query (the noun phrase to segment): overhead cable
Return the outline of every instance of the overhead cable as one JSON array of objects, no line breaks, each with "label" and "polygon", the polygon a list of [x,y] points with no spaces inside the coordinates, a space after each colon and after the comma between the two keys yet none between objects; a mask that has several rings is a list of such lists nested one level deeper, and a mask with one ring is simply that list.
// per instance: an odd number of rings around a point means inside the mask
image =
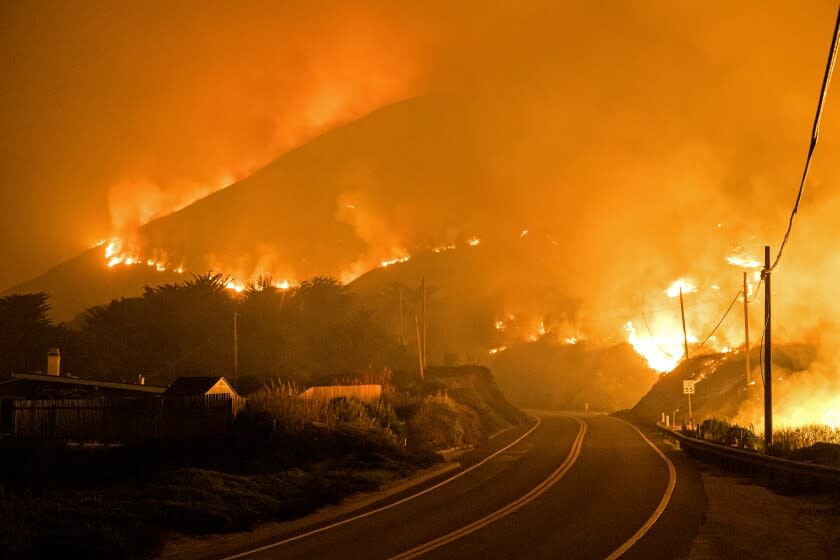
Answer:
[{"label": "overhead cable", "polygon": [[790,215],[788,227],[774,262],[769,271],[774,270],[779,263],[784,249],[788,241],[792,228],[794,217],[798,211],[815,149],[819,137],[820,123],[823,109],[835,62],[838,49],[838,35],[840,35],[840,8],[839,8],[828,59],[813,125],[810,144],[798,192],[793,209]]}]

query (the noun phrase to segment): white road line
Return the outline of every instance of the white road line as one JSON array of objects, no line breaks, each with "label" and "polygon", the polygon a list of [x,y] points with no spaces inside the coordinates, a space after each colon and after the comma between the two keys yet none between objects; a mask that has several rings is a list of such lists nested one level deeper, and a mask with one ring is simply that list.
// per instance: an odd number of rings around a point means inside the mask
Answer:
[{"label": "white road line", "polygon": [[474,465],[445,480],[438,483],[424,490],[392,503],[359,515],[282,540],[220,559],[221,560],[234,560],[242,558],[312,536],[375,514],[390,509],[435,490],[461,477],[479,467],[519,443],[539,427],[542,421],[538,416],[536,424],[524,434],[511,443]]},{"label": "white road line", "polygon": [[664,460],[668,467],[669,473],[669,481],[665,492],[656,509],[653,513],[638,531],[628,540],[608,556],[604,560],[614,560],[620,557],[645,535],[653,526],[657,521],[666,508],[673,493],[676,481],[676,474],[674,465],[637,427],[619,418],[611,417],[614,419],[623,422],[638,432],[645,442],[653,448],[660,457]]},{"label": "white road line", "polygon": [[525,495],[486,516],[450,533],[392,557],[388,560],[406,560],[420,556],[459,539],[488,525],[516,511],[541,495],[559,481],[573,465],[580,454],[585,433],[587,429],[587,424],[578,418],[574,418],[580,426],[579,431],[569,454],[561,465],[553,473]]}]

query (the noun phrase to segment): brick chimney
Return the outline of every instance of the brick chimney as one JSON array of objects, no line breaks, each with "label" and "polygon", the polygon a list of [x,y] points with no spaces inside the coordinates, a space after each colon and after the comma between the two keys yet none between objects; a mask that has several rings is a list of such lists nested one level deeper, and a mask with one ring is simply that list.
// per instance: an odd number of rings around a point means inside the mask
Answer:
[{"label": "brick chimney", "polygon": [[47,355],[47,375],[58,376],[60,375],[60,362],[61,358],[59,348],[53,347],[48,350]]}]

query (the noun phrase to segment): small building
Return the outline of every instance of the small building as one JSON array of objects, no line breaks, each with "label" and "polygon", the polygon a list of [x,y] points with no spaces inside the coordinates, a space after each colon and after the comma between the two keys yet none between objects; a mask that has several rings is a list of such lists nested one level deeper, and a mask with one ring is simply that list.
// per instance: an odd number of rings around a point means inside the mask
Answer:
[{"label": "small building", "polygon": [[183,396],[194,396],[207,395],[226,394],[232,397],[241,397],[228,381],[223,377],[201,376],[187,376],[178,378],[164,390],[164,397]]},{"label": "small building", "polygon": [[171,398],[204,397],[230,397],[231,409],[235,417],[245,405],[246,401],[224,377],[216,376],[184,376],[176,379],[163,393],[164,400]]},{"label": "small building", "polygon": [[0,381],[0,399],[10,398],[35,399],[80,398],[149,396],[162,395],[167,388],[142,384],[124,383],[59,375],[55,373],[41,374],[12,372],[10,377]]},{"label": "small building", "polygon": [[300,393],[299,397],[304,399],[317,400],[331,400],[335,398],[355,398],[364,402],[373,402],[379,400],[382,395],[382,384],[362,384],[360,385],[347,385],[317,386],[311,387]]}]

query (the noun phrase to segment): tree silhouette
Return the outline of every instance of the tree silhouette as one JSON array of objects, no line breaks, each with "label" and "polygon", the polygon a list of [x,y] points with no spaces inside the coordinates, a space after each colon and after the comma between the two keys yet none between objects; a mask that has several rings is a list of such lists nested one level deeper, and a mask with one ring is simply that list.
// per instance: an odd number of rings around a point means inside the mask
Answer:
[{"label": "tree silhouette", "polygon": [[362,307],[348,288],[332,278],[316,277],[288,290],[276,289],[269,277],[261,278],[238,295],[225,288],[229,278],[208,273],[184,282],[146,288],[142,296],[115,300],[106,305],[91,308],[84,314],[78,339],[79,368],[84,375],[122,381],[134,381],[140,373],[152,383],[167,384],[180,375],[231,375],[233,368],[233,317],[237,315],[239,378],[293,378],[304,383],[320,376],[368,371],[369,367],[401,366],[405,353],[380,321],[380,315]]},{"label": "tree silhouette", "polygon": [[57,344],[60,329],[53,324],[49,318],[50,307],[48,303],[49,295],[44,292],[37,293],[12,295],[0,298],[0,373],[7,373],[11,371],[43,371],[46,364],[46,352],[49,347]]}]

